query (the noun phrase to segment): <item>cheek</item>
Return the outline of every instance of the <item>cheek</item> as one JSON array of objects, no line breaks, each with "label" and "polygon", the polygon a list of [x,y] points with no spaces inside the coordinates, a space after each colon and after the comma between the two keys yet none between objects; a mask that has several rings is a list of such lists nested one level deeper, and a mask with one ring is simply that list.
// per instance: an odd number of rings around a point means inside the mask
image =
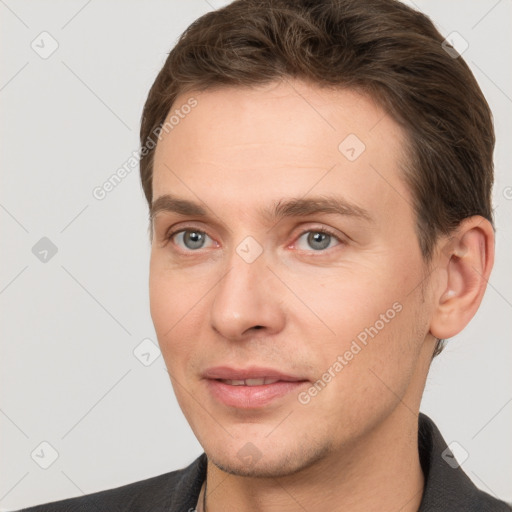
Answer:
[{"label": "cheek", "polygon": [[190,286],[188,280],[181,276],[179,272],[171,272],[159,269],[153,263],[150,272],[149,288],[150,308],[151,315],[161,351],[169,371],[179,372],[191,355],[194,349],[194,344],[189,340],[196,337],[196,332],[200,327],[201,309],[200,297],[205,293],[196,286]]},{"label": "cheek", "polygon": [[296,307],[296,320],[300,325],[306,339],[318,344],[318,328],[328,335],[322,337],[321,351],[314,347],[319,363],[327,368],[335,361],[337,356],[352,351],[346,355],[351,361],[356,359],[367,367],[379,360],[385,362],[396,356],[401,360],[417,348],[411,346],[411,339],[417,337],[414,332],[418,320],[418,285],[422,279],[421,266],[418,261],[409,261],[409,265],[400,257],[392,258],[391,255],[379,259],[379,264],[365,267],[355,265],[348,269],[315,278],[314,276],[303,277],[292,285],[304,304],[309,305],[319,321],[310,315],[300,315]]},{"label": "cheek", "polygon": [[174,330],[180,324],[180,319],[184,319],[198,301],[203,293],[201,288],[204,281],[201,276],[193,275],[186,269],[174,268],[164,251],[154,248],[151,256],[149,280],[149,294],[151,315],[158,335],[167,333],[170,329]]},{"label": "cheek", "polygon": [[[421,346],[421,337],[417,329],[418,311],[415,300],[411,298],[406,302],[388,304],[384,299],[381,305],[363,303],[355,311],[352,305],[338,309],[338,315],[326,320],[337,334],[330,343],[322,342],[321,349],[310,347],[318,369],[317,380],[299,399],[309,402],[302,411],[310,418],[315,418],[315,423],[330,425],[332,438],[340,439],[359,435],[362,429],[371,425],[391,412],[405,396],[413,378]],[[343,418],[340,422],[333,423],[332,417]]]},{"label": "cheek", "polygon": [[176,321],[176,307],[179,305],[177,299],[177,294],[173,292],[174,288],[172,280],[167,279],[151,268],[149,286],[150,310],[154,326],[160,341],[162,340],[165,333],[171,329]]},{"label": "cheek", "polygon": [[[310,276],[306,278],[303,276],[291,285],[301,301],[315,313],[318,319],[331,330],[332,337],[336,343],[350,338],[376,322],[381,314],[385,314],[401,296],[396,284],[392,286],[382,278],[382,272],[377,269],[365,269],[332,272],[323,276]],[[319,322],[309,322],[313,317],[301,315],[300,323],[307,323],[312,326]],[[303,306],[299,304],[295,307],[297,314]]]}]

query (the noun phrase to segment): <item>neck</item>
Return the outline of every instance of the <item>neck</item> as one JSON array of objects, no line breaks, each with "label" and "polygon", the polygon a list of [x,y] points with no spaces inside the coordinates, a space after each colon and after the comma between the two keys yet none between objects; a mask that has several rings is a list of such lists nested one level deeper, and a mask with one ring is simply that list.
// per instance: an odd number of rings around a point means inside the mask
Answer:
[{"label": "neck", "polygon": [[404,404],[399,404],[393,413],[367,435],[354,443],[351,447],[338,450],[314,465],[292,475],[276,478],[259,478],[243,477],[227,474],[209,461],[207,471],[207,512],[233,511],[242,512],[291,512],[307,510],[326,510],[352,512],[366,512],[370,510],[399,510],[403,512],[417,512],[421,501],[424,481],[419,459],[417,436],[418,432],[417,417]]}]

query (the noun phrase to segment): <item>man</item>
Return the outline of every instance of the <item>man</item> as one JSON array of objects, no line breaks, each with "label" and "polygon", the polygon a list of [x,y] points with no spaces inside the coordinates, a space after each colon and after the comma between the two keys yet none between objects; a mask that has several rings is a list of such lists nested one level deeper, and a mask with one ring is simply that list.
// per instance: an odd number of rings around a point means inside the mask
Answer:
[{"label": "man", "polygon": [[205,453],[187,468],[115,489],[27,509],[34,511],[91,511],[95,510],[208,511],[498,511],[511,510],[506,504],[477,489],[457,463],[433,422],[418,411],[431,359],[441,352],[444,341],[460,332],[478,311],[493,264],[494,238],[491,199],[494,135],[490,110],[470,70],[425,16],[393,0],[238,0],[224,8],[201,17],[184,33],[152,86],[144,109],[141,131],[141,181],[150,208],[152,245],[150,277],[151,312],[161,349],[178,401]]}]

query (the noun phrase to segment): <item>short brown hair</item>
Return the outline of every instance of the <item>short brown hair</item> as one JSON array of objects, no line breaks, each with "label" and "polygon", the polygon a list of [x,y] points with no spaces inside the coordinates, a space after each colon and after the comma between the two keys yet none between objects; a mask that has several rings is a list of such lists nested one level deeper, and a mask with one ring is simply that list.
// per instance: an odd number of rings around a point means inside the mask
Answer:
[{"label": "short brown hair", "polygon": [[[350,88],[369,95],[403,128],[407,139],[407,161],[402,165],[404,178],[411,192],[419,242],[425,261],[430,260],[437,236],[450,233],[465,218],[479,214],[493,223],[492,203],[494,131],[491,111],[472,73],[466,63],[443,43],[444,39],[427,16],[395,0],[236,0],[224,8],[205,14],[189,26],[171,52],[150,91],[143,110],[140,137],[143,148],[165,120],[178,94],[226,85],[253,86],[289,77],[301,79],[323,86]],[[152,200],[152,177],[154,148],[141,155],[140,167],[142,186],[149,205]]]}]

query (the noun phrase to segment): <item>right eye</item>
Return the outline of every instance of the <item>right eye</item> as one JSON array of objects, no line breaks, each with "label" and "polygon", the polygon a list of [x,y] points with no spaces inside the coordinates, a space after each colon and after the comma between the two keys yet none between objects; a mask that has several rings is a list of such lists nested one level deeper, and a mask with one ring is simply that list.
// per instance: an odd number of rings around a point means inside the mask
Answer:
[{"label": "right eye", "polygon": [[169,234],[167,238],[177,245],[182,249],[186,251],[195,251],[204,248],[207,238],[213,242],[209,236],[203,231],[195,229],[183,229]]}]

